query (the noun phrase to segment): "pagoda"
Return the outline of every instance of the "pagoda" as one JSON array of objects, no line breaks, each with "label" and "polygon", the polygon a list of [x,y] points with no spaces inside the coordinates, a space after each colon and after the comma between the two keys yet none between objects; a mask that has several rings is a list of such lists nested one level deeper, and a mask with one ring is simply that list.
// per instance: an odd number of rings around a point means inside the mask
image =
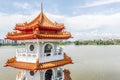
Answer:
[{"label": "pagoda", "polygon": [[[16,40],[25,44],[23,46],[19,46],[16,50],[16,56],[10,59],[8,59],[5,65],[5,67],[9,66],[20,70],[16,76],[16,80],[71,80],[70,73],[71,72],[67,69],[63,69],[63,66],[68,64],[72,64],[72,62],[71,58],[67,56],[62,47],[59,46],[59,42],[68,39],[72,37],[70,33],[66,31],[65,32],[65,28],[64,24],[56,23],[58,22],[53,22],[47,18],[42,9],[41,9],[41,11],[40,13],[35,19],[28,23],[27,22],[20,24],[16,24],[14,28],[15,32],[8,32],[7,36],[6,34],[6,39],[15,40]],[[42,8],[42,4],[41,3],[41,7]]]}]

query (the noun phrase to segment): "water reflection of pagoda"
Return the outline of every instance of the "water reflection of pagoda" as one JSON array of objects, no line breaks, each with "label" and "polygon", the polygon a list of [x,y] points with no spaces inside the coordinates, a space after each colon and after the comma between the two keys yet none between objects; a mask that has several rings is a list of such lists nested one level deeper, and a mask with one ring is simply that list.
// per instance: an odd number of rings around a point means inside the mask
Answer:
[{"label": "water reflection of pagoda", "polygon": [[71,58],[66,55],[61,47],[58,46],[58,43],[65,39],[67,39],[71,38],[71,34],[68,32],[64,30],[64,24],[59,24],[56,22],[54,23],[48,19],[45,15],[41,9],[41,12],[35,19],[28,23],[26,22],[22,24],[16,24],[15,28],[13,29],[17,31],[18,32],[12,32],[11,34],[9,31],[6,37],[6,38],[12,40],[17,40],[22,42],[26,45],[19,47],[16,51],[16,56],[10,59],[8,59],[5,65],[6,66],[8,66],[19,69],[20,70],[16,76],[16,80],[71,80],[70,75],[70,73],[68,69],[63,69],[63,66],[69,64],[73,63],[72,62]]}]

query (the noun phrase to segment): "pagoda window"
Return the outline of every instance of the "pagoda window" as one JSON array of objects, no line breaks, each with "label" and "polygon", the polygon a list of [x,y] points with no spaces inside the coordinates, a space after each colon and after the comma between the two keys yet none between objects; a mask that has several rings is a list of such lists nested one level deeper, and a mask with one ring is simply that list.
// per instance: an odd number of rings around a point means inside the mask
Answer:
[{"label": "pagoda window", "polygon": [[53,47],[52,45],[48,43],[48,44],[45,45],[44,50],[45,56],[50,56],[52,51]]},{"label": "pagoda window", "polygon": [[57,69],[57,78],[61,78],[62,77],[62,73],[61,69]]},{"label": "pagoda window", "polygon": [[34,71],[31,71],[29,72],[31,76],[34,76]]},{"label": "pagoda window", "polygon": [[30,45],[30,48],[29,46],[30,51],[34,51],[34,45]]},{"label": "pagoda window", "polygon": [[31,53],[35,53],[37,48],[36,49],[36,45],[34,44],[29,44],[28,47],[28,52]]},{"label": "pagoda window", "polygon": [[45,74],[45,80],[52,80],[53,73],[54,72],[50,69],[46,71]]}]

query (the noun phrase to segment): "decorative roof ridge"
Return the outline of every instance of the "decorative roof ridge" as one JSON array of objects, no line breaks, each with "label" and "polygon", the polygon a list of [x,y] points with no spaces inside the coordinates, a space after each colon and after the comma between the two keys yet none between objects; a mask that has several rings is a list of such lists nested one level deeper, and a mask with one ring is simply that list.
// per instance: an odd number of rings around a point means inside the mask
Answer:
[{"label": "decorative roof ridge", "polygon": [[37,17],[36,17],[32,20],[29,22],[21,23],[17,23],[15,27],[29,27],[39,24],[37,25],[42,25],[40,24],[44,22],[42,21],[46,21],[47,23],[52,25],[53,26],[64,26],[64,24],[62,23],[57,23],[56,21],[54,22],[49,19],[43,12],[40,12]]},{"label": "decorative roof ridge", "polygon": [[[41,12],[38,14],[38,16],[35,17],[34,19],[31,20],[30,22],[25,22],[25,23],[17,23],[14,29],[14,30],[19,30],[19,31],[27,31],[27,30],[32,31],[32,28],[38,25],[40,28],[45,28],[46,29],[46,28],[52,29],[56,27],[56,28],[59,28],[57,30],[61,30],[64,29],[64,24],[63,23],[58,23],[55,21],[54,22],[48,18],[44,13],[43,11],[43,7],[41,2]],[[56,30],[56,29],[55,30]]]},{"label": "decorative roof ridge", "polygon": [[41,1],[41,12],[43,12],[43,5]]}]

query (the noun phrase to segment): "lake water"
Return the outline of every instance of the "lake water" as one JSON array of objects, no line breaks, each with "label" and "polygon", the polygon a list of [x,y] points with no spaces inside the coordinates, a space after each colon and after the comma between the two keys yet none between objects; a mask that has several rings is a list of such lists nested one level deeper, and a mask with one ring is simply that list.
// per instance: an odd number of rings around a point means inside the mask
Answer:
[{"label": "lake water", "polygon": [[[73,59],[74,64],[66,65],[65,68],[68,68],[71,72],[71,74],[72,80],[120,80],[120,47],[119,45],[105,46],[96,46],[90,45],[86,46],[82,46],[66,45],[68,46],[63,46],[66,53],[67,54]],[[5,63],[5,61],[15,55],[15,51],[16,47],[7,47],[3,46],[5,47],[0,47],[0,80],[15,80],[15,77],[18,70],[8,67],[3,67]]]}]

